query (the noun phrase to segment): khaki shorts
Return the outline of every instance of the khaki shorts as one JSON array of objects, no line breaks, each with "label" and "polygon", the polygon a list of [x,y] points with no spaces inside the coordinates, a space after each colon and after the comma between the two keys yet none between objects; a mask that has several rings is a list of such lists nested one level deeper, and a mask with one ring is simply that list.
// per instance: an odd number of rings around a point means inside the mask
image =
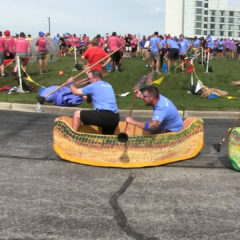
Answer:
[{"label": "khaki shorts", "polygon": [[142,55],[144,59],[145,57],[145,60],[149,60],[150,58],[150,51],[147,49],[143,49],[142,51]]}]

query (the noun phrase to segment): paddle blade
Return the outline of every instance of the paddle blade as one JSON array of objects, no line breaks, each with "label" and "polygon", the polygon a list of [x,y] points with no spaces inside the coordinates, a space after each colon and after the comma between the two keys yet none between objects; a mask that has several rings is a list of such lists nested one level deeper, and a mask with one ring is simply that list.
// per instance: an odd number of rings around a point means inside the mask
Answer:
[{"label": "paddle blade", "polygon": [[221,150],[221,144],[219,143],[215,144],[212,145],[214,149],[218,152],[222,151]]},{"label": "paddle blade", "polygon": [[117,137],[119,142],[125,142],[125,144],[128,140],[128,135],[124,132],[120,132],[122,133],[119,133]]}]

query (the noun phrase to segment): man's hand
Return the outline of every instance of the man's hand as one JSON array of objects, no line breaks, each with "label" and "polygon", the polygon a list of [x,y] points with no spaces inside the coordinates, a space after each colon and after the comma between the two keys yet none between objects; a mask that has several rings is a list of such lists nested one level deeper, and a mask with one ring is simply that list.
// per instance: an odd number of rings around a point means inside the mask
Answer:
[{"label": "man's hand", "polygon": [[71,77],[66,81],[69,83],[74,82],[74,78],[72,77]]},{"label": "man's hand", "polygon": [[131,123],[129,124],[134,124],[135,120],[131,117],[126,117],[126,122]]},{"label": "man's hand", "polygon": [[143,96],[140,90],[136,89],[135,90],[134,92],[136,97],[142,99],[143,99]]}]

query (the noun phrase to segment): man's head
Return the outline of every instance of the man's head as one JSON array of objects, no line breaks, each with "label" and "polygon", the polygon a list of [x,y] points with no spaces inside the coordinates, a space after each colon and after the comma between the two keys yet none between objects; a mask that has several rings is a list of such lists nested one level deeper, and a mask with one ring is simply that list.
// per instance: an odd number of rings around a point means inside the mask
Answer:
[{"label": "man's head", "polygon": [[25,38],[25,34],[26,33],[22,32],[20,33],[20,37]]},{"label": "man's head", "polygon": [[157,102],[159,99],[159,93],[158,88],[152,86],[148,86],[150,87],[145,88],[143,92],[143,99],[146,105],[154,106]]},{"label": "man's head", "polygon": [[5,36],[8,37],[10,36],[10,31],[8,30],[7,29],[4,33]]},{"label": "man's head", "polygon": [[97,81],[102,80],[102,73],[98,70],[95,69],[95,70],[90,71],[88,74],[88,78],[90,83],[96,82]]},{"label": "man's head", "polygon": [[112,36],[116,36],[117,35],[115,31],[114,33],[113,31]]},{"label": "man's head", "polygon": [[39,33],[40,38],[41,37],[45,36],[44,35],[44,34],[41,30]]},{"label": "man's head", "polygon": [[92,46],[96,47],[97,45],[98,47],[98,40],[99,39],[95,38],[91,41]]},{"label": "man's head", "polygon": [[184,35],[182,34],[180,34],[179,37],[180,40],[183,40],[184,39]]},{"label": "man's head", "polygon": [[158,32],[156,30],[154,33],[155,36],[158,36]]}]

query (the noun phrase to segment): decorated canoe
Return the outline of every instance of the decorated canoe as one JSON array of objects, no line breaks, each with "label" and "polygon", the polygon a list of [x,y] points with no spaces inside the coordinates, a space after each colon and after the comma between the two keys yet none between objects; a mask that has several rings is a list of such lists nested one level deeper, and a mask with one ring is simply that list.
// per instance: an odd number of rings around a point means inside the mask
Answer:
[{"label": "decorated canoe", "polygon": [[229,159],[230,163],[235,170],[240,171],[240,127],[234,127],[229,136],[228,145],[228,151]]},{"label": "decorated canoe", "polygon": [[156,166],[187,159],[195,157],[200,151],[204,144],[204,127],[202,119],[192,118],[185,119],[183,130],[179,132],[172,132],[170,133],[149,135],[148,131],[146,131],[130,124],[129,123],[126,132],[129,137],[127,143],[119,142],[117,135],[125,129],[126,123],[124,122],[120,122],[114,134],[115,135],[101,135],[101,128],[95,126],[85,125],[81,126],[78,132],[74,131],[72,128],[72,119],[68,117],[64,116],[56,119],[53,132],[53,148],[60,158],[73,162],[90,165],[108,167],[133,168],[152,166]]}]

